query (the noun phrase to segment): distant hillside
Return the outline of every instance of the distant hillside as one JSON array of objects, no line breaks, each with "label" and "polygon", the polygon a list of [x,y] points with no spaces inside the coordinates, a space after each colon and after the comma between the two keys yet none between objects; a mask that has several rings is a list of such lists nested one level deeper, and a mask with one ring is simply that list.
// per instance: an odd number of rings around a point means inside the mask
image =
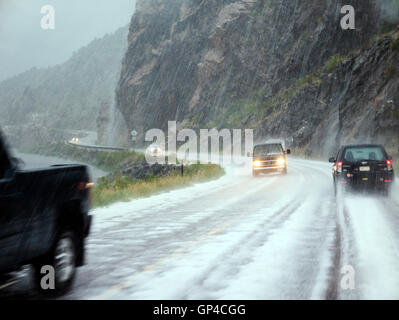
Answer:
[{"label": "distant hillside", "polygon": [[95,40],[79,50],[65,63],[44,69],[34,68],[15,77],[0,82],[0,100],[1,124],[23,124],[37,121],[50,128],[87,129],[94,129],[96,125],[96,118],[103,101],[112,102],[115,88],[121,67],[121,62],[127,46],[127,39],[128,27],[119,29],[114,33]]}]

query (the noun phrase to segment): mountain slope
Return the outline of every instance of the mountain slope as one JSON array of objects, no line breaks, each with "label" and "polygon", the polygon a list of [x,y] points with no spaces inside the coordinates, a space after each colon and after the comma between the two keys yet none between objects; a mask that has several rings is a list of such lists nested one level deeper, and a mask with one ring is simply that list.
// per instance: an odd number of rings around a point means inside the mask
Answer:
[{"label": "mountain slope", "polygon": [[0,83],[0,109],[3,124],[20,124],[39,118],[43,125],[54,128],[93,129],[96,124],[96,118],[103,100],[113,103],[114,91],[120,71],[122,58],[127,46],[127,28],[123,27],[111,34],[95,40],[78,51],[65,63],[45,69],[33,69]]}]

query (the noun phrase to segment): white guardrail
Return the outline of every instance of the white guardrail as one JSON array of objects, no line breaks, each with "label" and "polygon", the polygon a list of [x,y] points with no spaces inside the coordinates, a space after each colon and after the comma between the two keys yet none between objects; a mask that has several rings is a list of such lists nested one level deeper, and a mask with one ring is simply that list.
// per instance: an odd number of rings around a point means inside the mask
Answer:
[{"label": "white guardrail", "polygon": [[68,141],[65,141],[66,144],[71,146],[80,148],[85,149],[99,150],[112,151],[123,151],[128,150],[130,149],[124,148],[114,147],[104,146],[86,145],[72,142]]},{"label": "white guardrail", "polygon": [[[112,151],[126,151],[131,150],[133,151],[145,153],[146,151],[147,150],[141,149],[133,149],[125,148],[113,147],[105,146],[87,145],[73,142],[69,141],[65,141],[66,144],[75,147],[85,149],[97,150]],[[197,159],[193,159],[187,158],[178,154],[176,154],[177,159],[186,165],[194,164],[198,162],[198,160]],[[165,152],[165,156],[167,156],[170,154],[167,152]]]}]

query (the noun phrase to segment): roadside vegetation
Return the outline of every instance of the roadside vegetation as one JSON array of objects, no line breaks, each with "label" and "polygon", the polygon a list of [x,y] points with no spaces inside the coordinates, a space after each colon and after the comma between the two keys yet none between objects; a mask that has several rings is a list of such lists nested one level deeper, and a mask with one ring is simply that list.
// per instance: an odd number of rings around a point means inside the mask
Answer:
[{"label": "roadside vegetation", "polygon": [[183,177],[179,172],[174,172],[170,175],[161,177],[153,176],[138,180],[127,177],[128,176],[119,175],[113,178],[107,177],[100,178],[97,183],[92,192],[92,207],[95,208],[105,206],[115,202],[123,201],[127,201],[138,198],[151,196],[163,192],[185,187],[198,183],[214,180],[224,175],[224,170],[219,165],[211,164],[194,164],[184,167]]},{"label": "roadside vegetation", "polygon": [[339,54],[332,56],[328,61],[325,67],[328,72],[330,72],[338,67],[345,61],[348,59],[348,56],[342,56]]},{"label": "roadside vegetation", "polygon": [[151,196],[163,192],[185,187],[198,183],[206,182],[217,179],[224,175],[224,170],[219,165],[211,164],[195,164],[184,166],[183,177],[179,170],[173,171],[169,175],[163,176],[150,175],[142,179],[136,179],[120,174],[114,174],[127,164],[138,163],[145,161],[144,154],[132,151],[114,151],[90,150],[74,147],[62,142],[50,145],[36,146],[34,150],[22,150],[25,152],[32,152],[45,155],[54,156],[81,161],[94,166],[108,172],[113,173],[109,176],[98,179],[92,191],[92,208],[102,207],[120,201],[127,201],[138,198]]}]

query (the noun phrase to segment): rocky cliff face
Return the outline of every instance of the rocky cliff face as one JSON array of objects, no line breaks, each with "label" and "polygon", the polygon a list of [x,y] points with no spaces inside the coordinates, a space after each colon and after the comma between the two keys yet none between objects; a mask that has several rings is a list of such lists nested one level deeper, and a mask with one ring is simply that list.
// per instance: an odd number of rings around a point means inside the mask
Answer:
[{"label": "rocky cliff face", "polygon": [[[177,120],[180,127],[205,128],[211,127],[254,128],[258,140],[270,137],[283,137],[292,139],[294,147],[309,152],[328,153],[337,143],[371,139],[380,140],[394,146],[399,120],[397,116],[399,107],[398,86],[398,54],[394,44],[397,34],[392,32],[385,37],[375,37],[386,22],[381,16],[382,8],[373,0],[332,1],[300,0],[206,0],[202,1],[186,0],[138,0],[136,13],[132,19],[129,34],[129,44],[117,90],[117,104],[130,129],[136,129],[142,135],[150,128],[166,128],[168,120]],[[356,10],[356,30],[341,30],[341,7],[348,4],[353,5]]]}]

